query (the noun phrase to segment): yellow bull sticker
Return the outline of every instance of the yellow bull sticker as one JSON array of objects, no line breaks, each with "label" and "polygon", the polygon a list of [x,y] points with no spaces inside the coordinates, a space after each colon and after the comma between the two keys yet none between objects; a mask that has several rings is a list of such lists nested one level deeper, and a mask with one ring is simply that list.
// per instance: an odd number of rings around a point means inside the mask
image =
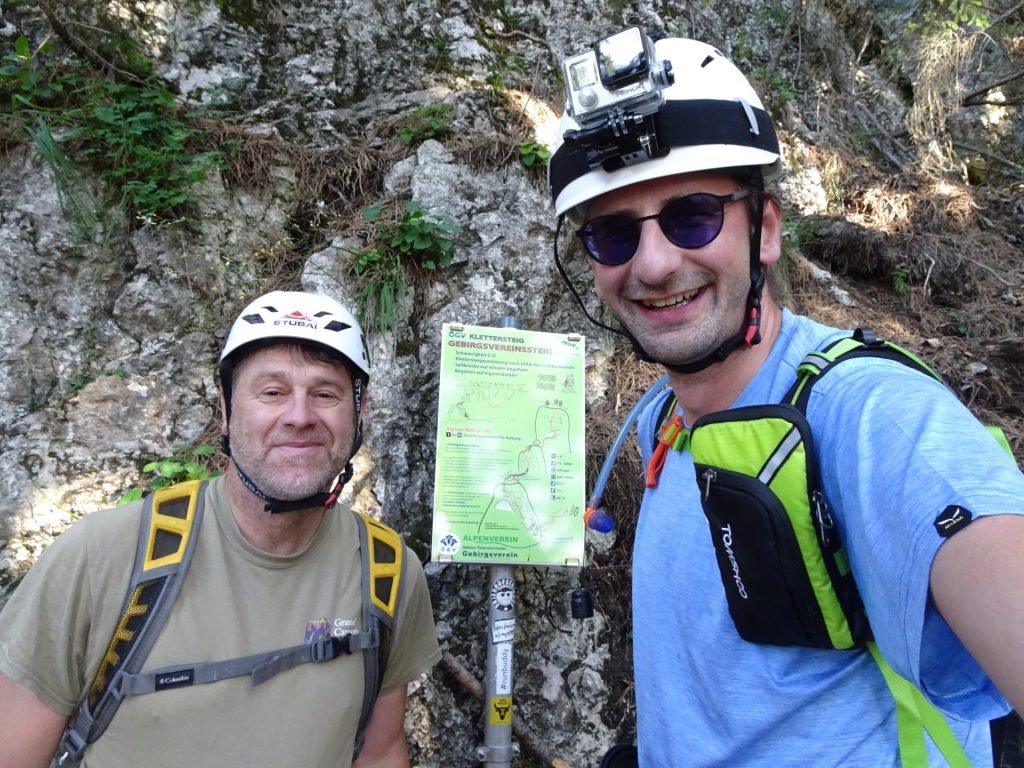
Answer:
[{"label": "yellow bull sticker", "polygon": [[492,697],[490,711],[490,723],[493,725],[511,725],[511,715],[512,697]]}]

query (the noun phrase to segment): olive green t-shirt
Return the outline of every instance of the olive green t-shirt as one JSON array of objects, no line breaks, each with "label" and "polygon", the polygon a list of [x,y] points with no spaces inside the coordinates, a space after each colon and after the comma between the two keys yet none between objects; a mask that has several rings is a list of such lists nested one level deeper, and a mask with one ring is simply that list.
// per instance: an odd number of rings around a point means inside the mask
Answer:
[{"label": "olive green t-shirt", "polygon": [[[364,669],[361,652],[324,662],[302,664],[255,687],[246,676],[126,698],[103,736],[87,750],[83,764],[95,768],[185,765],[196,768],[230,765],[328,767],[349,767],[363,695]],[[328,626],[338,634],[361,629],[361,577],[358,525],[352,513],[336,510],[329,513],[305,551],[284,558],[260,552],[243,539],[229,510],[222,477],[209,482],[199,542],[183,587],[142,671],[195,662],[231,659],[302,644],[309,626]],[[29,688],[52,710],[69,715],[93,676],[119,618],[134,559],[140,516],[140,503],[93,513],[69,528],[46,550],[0,614],[0,671]],[[425,576],[417,557],[406,547],[401,600],[382,693],[413,680],[440,659]]]}]

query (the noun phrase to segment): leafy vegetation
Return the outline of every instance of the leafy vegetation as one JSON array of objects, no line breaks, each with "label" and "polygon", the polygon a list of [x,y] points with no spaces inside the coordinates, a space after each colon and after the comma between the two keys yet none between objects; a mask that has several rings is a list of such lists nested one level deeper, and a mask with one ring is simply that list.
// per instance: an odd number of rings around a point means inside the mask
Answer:
[{"label": "leafy vegetation", "polygon": [[86,370],[80,371],[72,376],[64,382],[63,389],[63,397],[69,397],[78,392],[98,378],[104,376],[116,376],[123,379],[126,375],[125,370],[121,367],[111,370],[105,370],[93,371],[90,366]]},{"label": "leafy vegetation", "polygon": [[543,167],[546,162],[551,156],[551,150],[544,144],[531,141],[524,141],[519,146],[519,154],[522,165],[528,168],[539,167]]},{"label": "leafy vegetation", "polygon": [[446,216],[429,211],[416,201],[405,201],[403,213],[395,219],[382,216],[386,209],[384,205],[371,206],[363,210],[363,220],[376,222],[372,240],[375,244],[357,255],[352,267],[352,272],[360,287],[356,299],[360,309],[360,322],[368,329],[379,333],[395,329],[395,308],[405,296],[409,272],[416,269],[435,271],[450,265],[455,236],[462,232],[461,227]]},{"label": "leafy vegetation", "polygon": [[352,270],[359,286],[356,296],[356,301],[359,308],[359,318],[362,325],[368,332],[382,333],[395,328],[395,307],[404,298],[407,283],[405,271],[397,252],[382,246],[375,246],[357,254]]},{"label": "leafy vegetation", "polygon": [[[12,109],[16,109],[20,106],[34,108],[37,101],[45,103],[54,99],[64,92],[64,84],[61,79],[51,77],[51,73],[42,70],[33,64],[34,58],[27,38],[23,34],[15,39],[14,53],[8,53],[0,59],[0,76],[5,82],[5,91],[9,91]],[[50,52],[51,46],[47,44],[40,48],[40,53]]]},{"label": "leafy vegetation", "polygon": [[217,476],[221,473],[211,466],[209,457],[216,454],[216,447],[206,444],[195,446],[187,444],[174,444],[172,456],[147,463],[143,468],[143,473],[151,475],[147,489],[133,488],[123,494],[118,500],[118,504],[125,504],[142,498],[147,492],[190,480],[206,480]]},{"label": "leafy vegetation", "polygon": [[909,266],[900,264],[891,271],[891,281],[893,288],[897,295],[902,296],[906,296],[910,290],[909,280],[910,272]]},{"label": "leafy vegetation", "polygon": [[921,5],[919,19],[911,27],[926,32],[943,32],[950,33],[962,28],[986,29],[991,24],[982,0],[932,0]]},{"label": "leafy vegetation", "polygon": [[[10,113],[46,157],[64,189],[74,186],[76,165],[86,165],[99,175],[114,204],[123,208],[132,221],[160,222],[178,219],[195,199],[197,185],[224,160],[221,151],[197,151],[199,132],[194,123],[181,116],[175,96],[153,75],[127,83],[107,78],[77,57],[54,58],[45,45],[33,53],[25,36],[16,38],[13,51],[0,58],[0,89],[9,95]],[[65,202],[83,203],[84,197],[65,197]]]},{"label": "leafy vegetation", "polygon": [[450,108],[443,104],[435,104],[415,109],[409,123],[399,131],[399,139],[408,146],[430,139],[439,139],[448,133],[449,125]]}]

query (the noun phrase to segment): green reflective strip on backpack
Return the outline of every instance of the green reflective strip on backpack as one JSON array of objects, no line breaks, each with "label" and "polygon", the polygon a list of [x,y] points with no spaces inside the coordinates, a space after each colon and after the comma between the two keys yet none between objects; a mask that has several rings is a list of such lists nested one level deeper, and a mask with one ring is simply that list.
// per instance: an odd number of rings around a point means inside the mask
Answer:
[{"label": "green reflective strip on backpack", "polygon": [[[785,460],[774,471],[774,476],[769,479],[762,473],[767,485],[783,504],[786,509],[799,543],[804,564],[832,643],[836,649],[847,649],[855,645],[847,618],[837,598],[833,583],[824,560],[824,556],[815,526],[807,492],[807,446],[799,437],[799,432],[793,427],[780,447],[780,452],[786,452]],[[843,551],[844,561],[848,564]]]},{"label": "green reflective strip on backpack", "polygon": [[797,369],[798,382],[792,395],[787,401],[795,403],[804,387],[809,387],[816,377],[839,358],[855,349],[865,347],[864,343],[851,337],[844,337],[823,350],[816,350],[807,354]]},{"label": "green reflective strip on backpack", "polygon": [[941,713],[927,701],[919,689],[909,681],[897,674],[884,658],[874,642],[869,642],[867,646],[894,698],[896,705],[898,740],[902,768],[928,768],[927,750],[924,736],[926,731],[951,768],[972,768],[969,759]]},{"label": "green reflective strip on backpack", "polygon": [[914,363],[922,370],[930,375],[938,381],[943,382],[942,378],[936,371],[917,355],[903,347],[891,342],[883,342],[884,346],[897,351]]},{"label": "green reflective strip on backpack", "polygon": [[1008,440],[1005,434],[1001,428],[994,426],[986,426],[986,428],[1011,458],[1014,458],[1014,456]]}]

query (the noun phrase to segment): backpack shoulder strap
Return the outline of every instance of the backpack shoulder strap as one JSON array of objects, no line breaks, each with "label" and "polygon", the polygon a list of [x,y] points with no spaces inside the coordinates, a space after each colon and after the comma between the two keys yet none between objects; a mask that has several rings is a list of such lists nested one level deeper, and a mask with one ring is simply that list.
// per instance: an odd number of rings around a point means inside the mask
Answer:
[{"label": "backpack shoulder strap", "polygon": [[402,581],[404,546],[400,535],[389,527],[369,516],[357,512],[356,517],[359,529],[362,570],[362,623],[364,633],[368,630],[380,637],[374,654],[370,648],[364,654],[364,693],[356,740],[356,755],[362,747],[364,732],[374,708],[388,660],[399,605],[403,594]]},{"label": "backpack shoulder strap", "polygon": [[842,338],[830,344],[823,349],[810,352],[797,368],[797,379],[782,401],[790,403],[805,413],[812,385],[817,380],[841,361],[857,357],[872,357],[897,361],[942,382],[942,377],[915,354],[893,343],[879,340],[871,328],[858,328],[850,336]]},{"label": "backpack shoulder strap", "polygon": [[951,768],[971,768],[970,761],[942,713],[929,702],[914,684],[898,675],[883,657],[875,642],[871,641],[867,646],[873,659],[879,668],[895,702],[898,743],[902,768],[928,768],[929,764],[925,739],[926,732]]},{"label": "backpack shoulder strap", "polygon": [[176,599],[194,552],[204,508],[205,481],[195,480],[156,490],[144,500],[132,574],[120,618],[94,677],[72,715],[60,743],[60,766],[73,766],[79,763],[87,746],[99,738],[113,717],[122,699],[118,683],[123,676],[138,671],[148,655]]},{"label": "backpack shoulder strap", "polygon": [[[970,762],[943,715],[927,700],[919,689],[894,671],[882,655],[874,641],[869,641],[867,647],[893,697],[896,706],[898,743],[902,768],[928,768],[928,759],[924,736],[926,731],[952,768],[970,768]],[[797,380],[783,399],[805,413],[813,383],[843,360],[866,356],[895,360],[942,382],[941,376],[914,354],[898,345],[878,340],[872,329],[859,328],[850,336],[837,340],[823,349],[809,353],[798,367]]]},{"label": "backpack shoulder strap", "polygon": [[[857,328],[851,336],[837,340],[822,350],[809,353],[798,366],[797,379],[782,401],[792,404],[805,414],[813,383],[840,362],[853,357],[872,357],[895,360],[944,384],[943,378],[918,356],[906,349],[891,342],[878,340],[873,330],[869,328]],[[993,425],[985,425],[986,429],[1010,457],[1014,458],[1008,439],[1002,429]]]}]

